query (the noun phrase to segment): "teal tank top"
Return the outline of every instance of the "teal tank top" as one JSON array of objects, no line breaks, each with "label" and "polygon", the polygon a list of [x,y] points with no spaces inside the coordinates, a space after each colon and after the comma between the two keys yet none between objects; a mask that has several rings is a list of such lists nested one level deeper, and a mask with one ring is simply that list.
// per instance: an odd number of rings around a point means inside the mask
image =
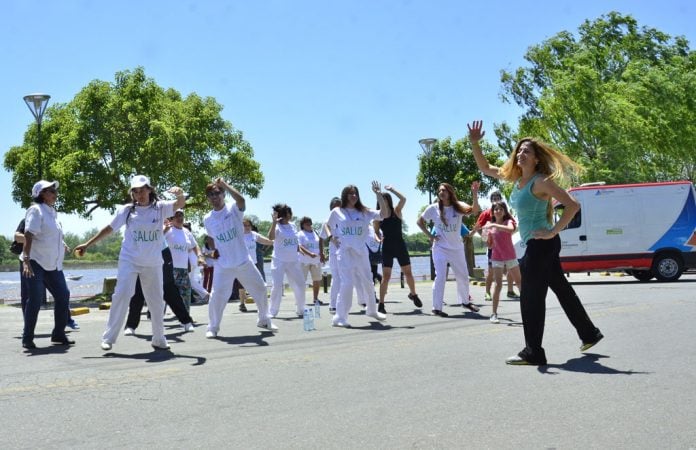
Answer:
[{"label": "teal tank top", "polygon": [[548,222],[547,214],[548,200],[541,200],[534,196],[531,189],[535,181],[539,174],[535,174],[522,189],[519,189],[519,179],[514,182],[510,200],[512,206],[515,210],[517,214],[519,222],[519,229],[522,240],[525,243],[532,238],[532,232],[539,229],[552,229],[552,224]]}]

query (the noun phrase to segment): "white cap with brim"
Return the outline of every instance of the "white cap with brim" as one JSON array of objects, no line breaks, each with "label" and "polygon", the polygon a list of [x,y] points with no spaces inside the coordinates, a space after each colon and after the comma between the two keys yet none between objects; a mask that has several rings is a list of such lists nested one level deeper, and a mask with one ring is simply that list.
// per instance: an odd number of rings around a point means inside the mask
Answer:
[{"label": "white cap with brim", "polygon": [[32,189],[32,198],[38,198],[42,190],[52,186],[56,188],[57,189],[59,185],[58,181],[52,181],[52,182],[45,180],[41,180],[34,184],[34,185]]},{"label": "white cap with brim", "polygon": [[138,188],[145,186],[150,186],[150,182],[149,178],[143,175],[135,175],[135,176],[131,178],[131,189]]}]

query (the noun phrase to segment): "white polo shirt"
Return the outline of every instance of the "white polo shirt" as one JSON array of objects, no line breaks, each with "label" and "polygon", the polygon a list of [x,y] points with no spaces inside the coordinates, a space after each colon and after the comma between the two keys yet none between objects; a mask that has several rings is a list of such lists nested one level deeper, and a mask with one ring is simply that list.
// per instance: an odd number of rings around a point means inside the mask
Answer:
[{"label": "white polo shirt", "polygon": [[30,232],[33,236],[30,258],[40,265],[46,271],[61,270],[65,253],[64,246],[62,226],[57,219],[57,212],[54,208],[43,203],[39,204],[34,204],[27,209],[25,219],[25,233]]}]

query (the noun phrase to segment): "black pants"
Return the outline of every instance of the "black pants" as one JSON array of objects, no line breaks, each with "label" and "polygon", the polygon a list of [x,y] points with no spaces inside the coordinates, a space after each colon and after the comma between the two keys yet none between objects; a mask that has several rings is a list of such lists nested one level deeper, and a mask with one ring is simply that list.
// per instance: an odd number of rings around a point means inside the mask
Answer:
[{"label": "black pants", "polygon": [[580,339],[584,342],[592,341],[596,336],[597,330],[587,314],[577,295],[562,271],[559,254],[561,246],[560,238],[557,236],[552,239],[546,240],[533,239],[528,241],[525,254],[520,263],[522,282],[520,301],[526,347],[521,353],[527,360],[546,363],[546,357],[542,344],[545,320],[545,300],[549,287],[553,291],[566,315],[576,330]]},{"label": "black pants", "polygon": [[[164,281],[164,300],[166,304],[170,306],[171,310],[182,324],[192,323],[193,321],[185,306],[178,289],[172,282]],[[139,278],[136,283],[136,288],[134,296],[130,300],[128,316],[126,322],[126,328],[131,328],[135,330],[138,327],[142,310],[144,303],[144,296]]]}]

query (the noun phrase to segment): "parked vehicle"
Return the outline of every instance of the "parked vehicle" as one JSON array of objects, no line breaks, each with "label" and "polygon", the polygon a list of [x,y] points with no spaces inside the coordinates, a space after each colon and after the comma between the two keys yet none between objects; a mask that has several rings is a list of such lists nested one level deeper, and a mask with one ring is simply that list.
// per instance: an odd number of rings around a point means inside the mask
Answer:
[{"label": "parked vehicle", "polygon": [[[563,270],[567,272],[583,272],[609,270],[623,270],[642,282],[655,278],[662,281],[676,281],[686,269],[696,269],[696,196],[693,184],[687,181],[670,182],[612,185],[593,183],[569,189],[570,194],[580,202],[582,208],[569,224],[560,234],[562,249],[560,254]],[[524,244],[517,242],[518,257],[524,253]],[[563,204],[555,207],[556,214],[563,214]]]}]

